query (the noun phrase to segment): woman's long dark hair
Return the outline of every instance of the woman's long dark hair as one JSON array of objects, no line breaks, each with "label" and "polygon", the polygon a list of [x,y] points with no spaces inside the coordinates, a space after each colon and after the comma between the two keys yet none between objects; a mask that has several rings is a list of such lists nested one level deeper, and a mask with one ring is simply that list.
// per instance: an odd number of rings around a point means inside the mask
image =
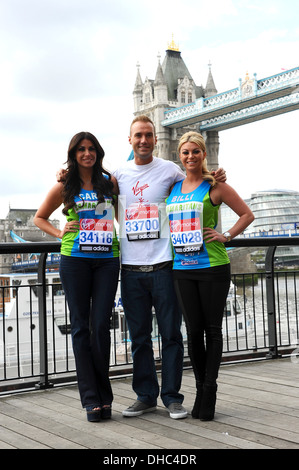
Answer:
[{"label": "woman's long dark hair", "polygon": [[[93,167],[92,180],[93,188],[97,195],[98,202],[104,202],[104,195],[112,198],[114,204],[113,193],[113,185],[110,173],[103,168],[102,163],[105,154],[103,149],[95,136],[88,132],[80,132],[71,139],[68,150],[67,167],[63,191],[63,195],[64,205],[63,214],[68,215],[68,210],[74,207],[75,203],[74,199],[80,192],[83,183],[80,177],[76,157],[76,152],[82,139],[87,139],[91,141],[95,147],[97,156],[95,164]],[[103,174],[107,175],[108,179],[104,177]]]}]

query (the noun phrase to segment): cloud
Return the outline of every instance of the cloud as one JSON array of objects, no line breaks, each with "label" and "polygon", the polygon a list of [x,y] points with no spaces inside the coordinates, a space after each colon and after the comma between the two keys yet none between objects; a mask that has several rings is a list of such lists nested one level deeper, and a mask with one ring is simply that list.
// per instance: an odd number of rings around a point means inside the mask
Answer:
[{"label": "cloud", "polygon": [[282,28],[279,29],[267,29],[256,34],[249,34],[247,38],[242,41],[235,39],[232,41],[227,40],[220,43],[212,44],[207,43],[203,46],[191,48],[183,53],[184,58],[186,63],[191,64],[192,68],[189,66],[190,71],[197,83],[205,85],[207,76],[208,69],[207,65],[211,60],[212,66],[212,71],[216,87],[220,93],[239,86],[239,79],[244,79],[247,71],[251,77],[257,72],[257,79],[261,79],[279,73],[284,69],[288,69],[298,66],[298,61],[293,51],[299,49],[299,35],[292,40],[291,39],[286,29]]},{"label": "cloud", "polygon": [[100,71],[99,64],[90,61],[84,52],[77,49],[73,49],[74,45],[68,49],[64,48],[67,53],[65,56],[61,56],[54,50],[49,50],[27,61],[20,71],[16,80],[16,92],[20,95],[25,95],[34,99],[39,99],[59,102],[64,101],[73,101],[92,96],[96,93],[103,93],[108,80],[103,80],[103,76]]},{"label": "cloud", "polygon": [[[45,1],[41,2],[30,0],[23,2],[13,0],[0,9],[2,26],[1,57],[5,64],[5,73],[12,86],[15,95],[23,95],[37,99],[72,101],[103,93],[111,93],[112,87],[116,87],[118,79],[112,71],[117,66],[112,62],[120,46],[118,28],[129,28],[130,22],[129,11],[123,6],[122,2],[96,2],[88,0],[84,2],[76,1]],[[111,59],[111,68],[106,65]]]},{"label": "cloud", "polygon": [[[149,3],[132,0],[97,1],[93,0],[11,0],[0,2],[0,58],[1,76],[0,99],[1,175],[0,197],[20,205],[33,198],[33,206],[37,207],[45,193],[55,182],[55,172],[65,162],[67,146],[71,137],[80,130],[88,130],[96,134],[106,151],[105,162],[111,170],[128,158],[131,149],[127,139],[129,125],[133,115],[133,91],[136,75],[136,63],[140,62],[141,77],[155,78],[159,52],[162,62],[167,44],[173,39],[178,43],[184,60],[197,85],[206,84],[209,60],[212,62],[212,72],[219,92],[237,87],[239,78],[244,78],[247,70],[251,77],[256,71],[258,79],[280,72],[281,68],[289,68],[298,66],[296,52],[299,46],[298,3],[293,1],[266,0],[262,2],[255,0],[186,0],[182,3],[178,0],[153,0]],[[277,149],[274,158],[272,129],[276,136],[283,132],[287,154],[298,157],[297,147],[293,142],[291,119],[286,116],[281,121],[283,130],[279,129],[278,118],[273,118],[269,127],[262,123],[220,133],[220,158],[228,173],[233,186],[240,184],[240,157],[251,164],[248,176],[254,173],[254,162],[261,154],[260,164],[268,159],[268,178],[283,177],[279,168]],[[243,181],[240,190],[248,193],[264,183],[255,177],[245,185]],[[295,172],[291,172],[287,184],[296,185]],[[8,208],[0,205],[6,214]],[[265,127],[264,137],[260,131]]]}]

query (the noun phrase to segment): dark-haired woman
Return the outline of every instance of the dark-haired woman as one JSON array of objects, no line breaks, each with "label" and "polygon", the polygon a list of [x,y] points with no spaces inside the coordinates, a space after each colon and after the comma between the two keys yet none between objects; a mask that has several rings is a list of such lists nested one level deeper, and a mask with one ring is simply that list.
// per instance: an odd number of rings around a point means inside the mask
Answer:
[{"label": "dark-haired woman", "polygon": [[[118,190],[116,180],[102,166],[104,151],[96,138],[88,132],[80,132],[73,137],[69,145],[66,171],[63,182],[57,183],[50,191],[35,216],[34,222],[42,230],[51,235],[62,239],[61,248],[60,276],[70,311],[72,340],[77,372],[78,385],[82,406],[86,409],[88,421],[99,421],[104,418],[110,418],[113,396],[109,376],[110,342],[110,319],[117,287],[119,271],[119,249],[114,227],[114,203]],[[64,204],[63,212],[66,216],[67,222],[61,231],[53,226],[48,220],[51,215],[62,204]]]}]

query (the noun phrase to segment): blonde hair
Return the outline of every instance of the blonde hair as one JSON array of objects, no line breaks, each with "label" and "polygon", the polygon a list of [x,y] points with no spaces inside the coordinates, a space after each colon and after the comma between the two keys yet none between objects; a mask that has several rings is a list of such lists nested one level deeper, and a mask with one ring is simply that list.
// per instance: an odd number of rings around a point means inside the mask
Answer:
[{"label": "blonde hair", "polygon": [[[179,141],[178,148],[178,152],[180,153],[181,148],[184,143],[190,142],[196,144],[205,154],[206,150],[206,146],[205,141],[203,137],[200,133],[194,131],[190,131],[182,135]],[[212,187],[216,185],[216,181],[215,179],[207,167],[207,160],[206,157],[203,161],[202,166],[202,175],[204,180],[208,180],[211,183]]]},{"label": "blonde hair", "polygon": [[131,136],[131,131],[133,124],[135,124],[137,122],[149,123],[153,126],[154,134],[154,135],[156,134],[155,127],[155,126],[153,122],[148,116],[144,115],[140,115],[133,119],[133,120],[130,126],[130,134]]}]

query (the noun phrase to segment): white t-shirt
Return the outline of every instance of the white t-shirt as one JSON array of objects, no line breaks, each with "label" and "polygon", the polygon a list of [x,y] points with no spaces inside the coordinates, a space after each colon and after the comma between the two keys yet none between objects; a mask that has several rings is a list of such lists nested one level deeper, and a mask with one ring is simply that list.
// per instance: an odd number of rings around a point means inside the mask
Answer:
[{"label": "white t-shirt", "polygon": [[118,183],[120,193],[119,198],[119,232],[122,264],[139,265],[151,265],[162,262],[172,260],[172,252],[169,229],[169,224],[165,209],[165,200],[169,194],[170,187],[175,183],[185,178],[183,171],[173,162],[155,157],[151,163],[144,165],[136,165],[132,159],[113,173]]}]

